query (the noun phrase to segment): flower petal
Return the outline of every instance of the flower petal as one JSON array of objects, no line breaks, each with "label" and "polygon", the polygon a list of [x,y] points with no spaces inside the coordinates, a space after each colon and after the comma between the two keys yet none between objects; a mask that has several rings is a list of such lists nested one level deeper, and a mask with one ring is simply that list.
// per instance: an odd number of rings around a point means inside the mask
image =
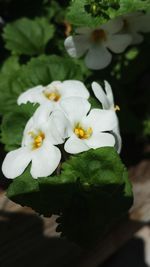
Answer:
[{"label": "flower petal", "polygon": [[122,152],[121,151],[122,145],[122,141],[119,128],[119,124],[117,127],[112,130],[112,134],[114,135],[115,139],[115,147],[118,153]]},{"label": "flower petal", "polygon": [[92,85],[92,89],[96,97],[102,105],[103,108],[106,109],[110,109],[110,105],[106,95],[103,89],[102,88],[97,82],[93,82]]},{"label": "flower petal", "polygon": [[64,44],[67,51],[70,56],[76,58],[81,57],[88,49],[90,45],[88,38],[86,35],[78,35],[74,36],[70,36],[66,38]]},{"label": "flower petal", "polygon": [[51,101],[49,102],[45,102],[47,103],[43,104],[39,107],[38,107],[33,116],[33,122],[36,126],[36,128],[41,127],[41,125],[45,124],[48,120],[52,111],[54,110],[54,105]]},{"label": "flower petal", "polygon": [[140,17],[138,18],[137,18],[136,22],[139,26],[139,31],[143,32],[144,33],[150,32],[150,12],[149,12],[146,14],[142,15],[140,19]]},{"label": "flower petal", "polygon": [[104,81],[106,94],[107,96],[107,100],[108,98],[109,104],[111,109],[114,108],[114,99],[112,90],[110,84],[106,81]]},{"label": "flower petal", "polygon": [[137,13],[133,13],[129,15],[127,15],[123,18],[129,23],[129,27],[131,31],[138,32],[145,32],[145,33],[150,31],[150,12],[147,12],[147,14],[143,14],[142,12],[135,12]]},{"label": "flower petal", "polygon": [[28,102],[35,103],[43,104],[41,103],[45,102],[45,98],[43,94],[42,93],[42,92],[44,88],[44,87],[40,85],[38,86],[37,86],[33,88],[29,89],[20,95],[17,101],[18,105],[25,104]]},{"label": "flower petal", "polygon": [[54,81],[52,82],[45,87],[45,89],[51,89],[52,90],[56,88],[57,90],[57,88],[60,89],[62,84],[62,82],[60,81]]},{"label": "flower petal", "polygon": [[74,133],[66,142],[64,146],[65,151],[71,154],[74,154],[81,153],[81,152],[89,150],[89,148],[85,142],[86,141],[79,139]]},{"label": "flower petal", "polygon": [[91,127],[92,128],[94,133],[97,133],[103,131],[110,131],[114,129],[118,124],[118,119],[117,121],[116,113],[114,111],[108,110],[96,109],[92,109],[87,117],[82,121],[83,125],[83,126],[87,127]]},{"label": "flower petal", "polygon": [[36,150],[32,155],[32,164],[30,172],[31,172],[32,177],[36,179],[36,178],[41,177],[46,177],[52,174],[55,170],[60,162],[61,156],[60,150],[56,147],[52,145],[51,146],[43,145],[41,148]]},{"label": "flower petal", "polygon": [[102,147],[111,146],[111,147],[115,145],[115,139],[113,135],[108,133],[98,133],[94,134],[90,137],[92,138],[86,139],[86,141],[85,141],[87,145],[91,148],[96,149]]},{"label": "flower petal", "polygon": [[91,28],[87,27],[79,27],[81,28],[77,28],[76,27],[75,32],[79,34],[85,34],[83,35],[87,34],[85,35],[90,35],[93,30]]},{"label": "flower petal", "polygon": [[28,131],[30,131],[33,127],[34,122],[33,117],[33,115],[27,122],[24,129],[23,135],[26,135]]},{"label": "flower petal", "polygon": [[83,117],[85,117],[90,109],[91,105],[85,98],[77,97],[70,97],[68,98],[62,99],[60,103],[61,106],[64,111],[66,116],[72,125],[74,125],[76,123],[80,122]]},{"label": "flower petal", "polygon": [[128,34],[117,34],[109,36],[109,38],[108,38],[106,46],[112,51],[115,53],[122,53],[132,42],[132,36]]},{"label": "flower petal", "polygon": [[89,97],[89,93],[87,89],[84,84],[80,81],[74,80],[67,80],[63,82],[62,85],[63,97],[71,97],[75,96],[82,97],[88,99]]},{"label": "flower petal", "polygon": [[108,50],[102,44],[100,45],[92,46],[89,50],[85,58],[85,64],[86,64],[88,68],[96,70],[105,68],[106,67],[110,64],[112,57],[112,56]]},{"label": "flower petal", "polygon": [[70,123],[63,112],[59,110],[56,110],[51,114],[50,119],[50,132],[53,136],[61,141],[61,142],[58,143],[63,143],[65,138],[67,138],[69,136],[70,130],[72,134],[72,128]]},{"label": "flower petal", "polygon": [[7,154],[2,165],[2,171],[5,176],[6,177],[12,179],[13,179],[21,175],[24,171],[30,162],[31,160],[31,155],[30,151],[26,148],[24,147],[22,147],[18,149],[10,152]]},{"label": "flower petal", "polygon": [[142,35],[142,34],[135,32],[131,32],[132,38],[132,45],[135,44],[141,44],[143,42],[144,38]]},{"label": "flower petal", "polygon": [[121,17],[117,17],[117,18],[110,20],[105,24],[103,25],[102,26],[103,29],[112,34],[114,34],[118,32],[122,29],[123,25],[123,21]]},{"label": "flower petal", "polygon": [[22,146],[24,146],[28,145],[28,144],[31,139],[31,135],[30,137],[29,132],[31,132],[33,130],[34,126],[33,117],[31,117],[28,121],[26,125],[23,133]]}]

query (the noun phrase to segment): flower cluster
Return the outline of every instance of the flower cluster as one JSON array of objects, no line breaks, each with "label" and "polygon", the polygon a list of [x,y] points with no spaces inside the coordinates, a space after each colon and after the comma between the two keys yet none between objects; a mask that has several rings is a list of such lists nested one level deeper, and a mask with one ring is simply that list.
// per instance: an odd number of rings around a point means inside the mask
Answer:
[{"label": "flower cluster", "polygon": [[109,22],[95,29],[89,28],[77,28],[74,36],[70,36],[66,38],[65,43],[65,47],[68,53],[71,57],[78,58],[85,55],[85,63],[88,68],[95,70],[102,69],[108,66],[112,59],[112,54],[109,52],[111,51],[116,54],[124,52],[126,48],[130,45],[137,44],[141,43],[143,41],[143,37],[141,33],[145,33],[150,31],[150,13],[144,14],[141,12],[137,12],[135,13],[119,17],[109,21]]},{"label": "flower cluster", "polygon": [[115,146],[119,154],[121,147],[121,139],[119,131],[118,119],[115,111],[120,108],[114,105],[114,101],[112,91],[110,85],[105,80],[105,92],[99,84],[95,82],[92,83],[92,89],[94,94],[101,104],[103,108],[91,108],[91,105],[89,101],[90,94],[85,86],[82,82],[75,80],[68,80],[63,82],[55,81],[45,87],[40,85],[30,89],[20,95],[18,99],[18,105],[25,104],[28,102],[37,103],[40,105],[27,123],[24,130],[21,147],[8,153],[5,158],[2,167],[3,172],[6,177],[12,179],[21,175],[29,164],[31,161],[31,167],[30,172],[33,178],[43,177],[51,175],[57,168],[61,160],[61,154],[62,144],[64,144],[64,151],[70,154],[75,154],[86,151],[92,148],[94,149],[106,146]]}]

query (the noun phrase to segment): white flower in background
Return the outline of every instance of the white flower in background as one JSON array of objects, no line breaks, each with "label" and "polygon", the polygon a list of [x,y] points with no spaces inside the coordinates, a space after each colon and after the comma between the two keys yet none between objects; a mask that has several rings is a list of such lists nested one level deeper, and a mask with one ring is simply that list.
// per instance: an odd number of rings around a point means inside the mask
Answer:
[{"label": "white flower in background", "polygon": [[123,28],[121,32],[123,33],[130,34],[132,37],[132,44],[139,44],[142,42],[144,38],[142,34],[140,33],[145,33],[150,32],[150,13],[145,14],[141,12],[135,12],[137,13],[133,13],[123,16],[122,15],[123,23]]},{"label": "white flower in background", "polygon": [[97,70],[98,69],[102,69],[108,66],[112,60],[112,56],[109,50],[115,53],[121,53],[131,44],[132,40],[131,36],[129,34],[119,33],[123,26],[123,22],[121,18],[111,20],[106,24],[102,25],[98,28],[94,29],[88,28],[77,28],[75,36],[69,36],[65,41],[65,47],[68,53],[72,57],[79,58],[85,54],[85,63],[88,68]]},{"label": "white flower in background", "polygon": [[118,152],[119,153],[120,153],[122,144],[121,135],[120,137],[119,123],[118,118],[115,111],[120,110],[119,106],[115,105],[114,103],[114,99],[112,90],[110,84],[106,81],[104,82],[105,86],[105,88],[106,94],[103,89],[98,83],[94,82],[92,84],[92,89],[96,97],[100,102],[101,103],[104,110],[110,110],[114,111],[114,112],[116,119],[116,125],[112,130],[112,131],[116,138],[116,142],[115,146]]},{"label": "white flower in background", "polygon": [[[65,99],[61,102],[61,106],[64,111],[66,118],[63,122],[62,118],[60,124],[57,123],[57,127],[62,129],[62,124],[67,130],[67,134],[68,138],[64,146],[65,151],[72,154],[76,154],[81,152],[86,151],[92,148],[94,149],[107,146],[115,146],[115,139],[113,135],[105,132],[110,131],[116,126],[116,119],[115,114],[112,110],[108,111],[100,109],[94,109],[90,110],[91,105],[87,100],[82,98],[76,97],[69,98]],[[61,111],[57,111],[57,116],[61,115]],[[89,111],[91,112],[88,114]]]},{"label": "white flower in background", "polygon": [[33,178],[43,177],[51,175],[55,170],[60,162],[61,156],[60,150],[54,145],[56,145],[64,142],[63,138],[59,134],[57,130],[51,120],[50,109],[47,105],[44,105],[38,108],[33,117],[31,117],[26,126],[23,134],[23,138],[21,147],[15,150],[8,153],[5,158],[2,167],[3,172],[6,177],[12,179],[21,175],[29,164],[31,161],[31,168],[30,172]]},{"label": "white flower in background", "polygon": [[43,104],[48,103],[52,105],[53,109],[58,108],[59,104],[61,100],[71,96],[71,97],[75,96],[79,96],[88,99],[89,97],[89,93],[85,86],[82,82],[75,80],[67,80],[63,82],[57,81],[55,81],[44,87],[45,86],[40,85],[33,88],[29,89],[20,95],[17,101],[19,105],[22,104],[26,104],[27,102]]}]

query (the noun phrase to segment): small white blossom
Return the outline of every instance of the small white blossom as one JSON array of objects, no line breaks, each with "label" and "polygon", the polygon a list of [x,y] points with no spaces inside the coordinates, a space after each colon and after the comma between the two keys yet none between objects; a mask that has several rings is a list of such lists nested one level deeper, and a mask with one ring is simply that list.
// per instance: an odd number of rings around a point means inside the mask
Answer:
[{"label": "small white blossom", "polygon": [[121,53],[131,44],[132,40],[131,36],[129,34],[119,33],[123,26],[123,22],[121,18],[111,20],[106,24],[101,26],[95,29],[87,28],[78,28],[76,31],[76,35],[67,37],[64,44],[68,54],[72,57],[79,58],[85,54],[85,63],[88,68],[97,70],[98,69],[102,69],[108,66],[112,60],[112,56],[109,50],[115,53]]},{"label": "small white blossom", "polygon": [[5,158],[2,167],[3,172],[6,177],[12,179],[21,175],[29,164],[31,161],[31,168],[30,172],[33,178],[43,177],[51,175],[55,170],[60,162],[61,156],[60,150],[54,145],[60,144],[64,142],[63,138],[59,134],[53,123],[53,119],[51,122],[50,109],[47,105],[44,105],[38,108],[33,117],[31,117],[26,126],[23,134],[23,138],[21,147],[15,150],[8,153]]},{"label": "small white blossom", "polygon": [[118,118],[115,111],[120,110],[119,106],[115,106],[114,101],[113,93],[110,85],[106,80],[105,83],[105,88],[106,94],[103,89],[98,83],[94,82],[92,84],[92,89],[96,97],[100,102],[101,103],[104,110],[112,110],[114,112],[116,119],[116,125],[112,130],[116,138],[116,145],[115,145],[118,152],[119,153],[120,153],[122,144],[121,135],[120,137],[119,123]]},{"label": "small white blossom", "polygon": [[[95,149],[100,147],[109,146],[115,146],[115,139],[113,135],[106,132],[112,130],[116,125],[116,118],[114,112],[110,110],[94,109],[90,110],[91,105],[87,100],[79,97],[73,97],[65,99],[61,102],[61,106],[64,111],[66,118],[64,118],[64,122],[61,118],[61,124],[65,125],[65,128],[67,132],[66,136],[69,137],[68,138],[64,146],[65,151],[72,154],[76,154],[85,151],[89,150],[91,148]],[[58,116],[62,116],[60,111],[56,111]],[[57,125],[58,128],[61,127],[61,125]]]},{"label": "small white blossom", "polygon": [[29,89],[20,95],[17,101],[19,105],[22,104],[26,104],[27,102],[43,104],[48,103],[53,107],[53,110],[59,107],[61,100],[71,96],[80,96],[87,99],[89,98],[89,93],[88,91],[82,82],[75,80],[67,80],[63,82],[57,81],[55,81],[44,87],[45,86],[40,85],[33,88]]},{"label": "small white blossom", "polygon": [[150,32],[150,13],[145,14],[141,12],[135,12],[137,13],[133,13],[123,16],[122,15],[123,25],[122,33],[130,34],[132,37],[132,44],[140,44],[144,39],[143,35],[140,33],[145,33]]}]

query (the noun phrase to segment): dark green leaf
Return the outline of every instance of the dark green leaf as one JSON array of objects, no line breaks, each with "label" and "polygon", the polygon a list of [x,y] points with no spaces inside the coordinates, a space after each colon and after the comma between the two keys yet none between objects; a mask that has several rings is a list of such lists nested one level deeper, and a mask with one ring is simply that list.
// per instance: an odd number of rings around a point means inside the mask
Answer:
[{"label": "dark green leaf", "polygon": [[114,148],[107,147],[88,151],[72,157],[62,165],[62,170],[60,176],[53,176],[36,180],[32,179],[28,170],[20,177],[16,178],[7,190],[8,197],[20,204],[30,206],[37,211],[43,214],[48,215],[53,213],[61,216],[59,220],[59,230],[65,235],[72,240],[78,242],[83,245],[87,242],[93,242],[99,237],[103,235],[115,221],[123,215],[130,207],[132,203],[132,189],[128,177],[127,172],[118,155]]},{"label": "dark green leaf", "polygon": [[20,69],[19,58],[15,56],[11,56],[13,57],[9,57],[4,63],[1,70],[1,73],[5,75],[11,75],[11,73]]},{"label": "dark green leaf", "polygon": [[89,99],[90,105],[91,103],[91,108],[102,108],[102,106],[99,101],[95,98],[94,97],[90,97]]},{"label": "dark green leaf", "polygon": [[53,37],[54,29],[45,18],[36,18],[35,20],[31,20],[26,18],[22,18],[10,24],[7,24],[5,28],[4,29],[3,37],[6,42],[6,48],[12,52],[13,54],[20,55],[32,55],[41,54],[44,52],[47,42]]},{"label": "dark green leaf", "polygon": [[29,119],[33,114],[37,107],[37,106],[38,105],[34,106],[31,104],[27,104],[25,105],[21,105],[21,107],[16,107],[16,112],[14,109],[13,112],[6,114],[3,118],[1,126],[1,141],[4,145],[5,143],[5,150],[9,151],[17,148],[20,147],[22,139],[23,132],[26,124]]},{"label": "dark green leaf", "polygon": [[[28,167],[26,171],[19,177],[14,180],[9,187],[7,191],[7,195],[14,201],[15,201],[23,206],[27,206],[32,207],[32,208],[40,213],[43,212],[44,208],[40,194],[38,181],[37,179],[33,179],[30,174],[30,167]],[[50,215],[50,213],[46,214],[49,215]]]}]

